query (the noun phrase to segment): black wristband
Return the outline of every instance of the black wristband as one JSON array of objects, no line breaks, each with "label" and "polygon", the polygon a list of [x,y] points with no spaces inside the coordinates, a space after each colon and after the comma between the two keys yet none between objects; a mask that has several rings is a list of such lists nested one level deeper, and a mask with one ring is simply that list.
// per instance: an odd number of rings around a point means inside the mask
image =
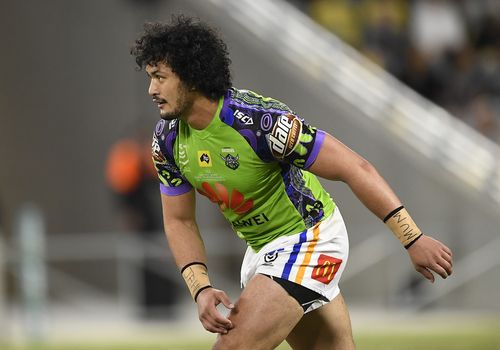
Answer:
[{"label": "black wristband", "polygon": [[415,239],[405,246],[405,249],[409,249],[415,242],[423,236],[423,233],[420,234],[420,235],[415,238]]},{"label": "black wristband", "polygon": [[391,217],[405,207],[403,206],[401,206],[391,211],[383,220],[384,223],[386,223]]},{"label": "black wristband", "polygon": [[180,270],[181,274],[183,273],[185,269],[193,265],[200,265],[204,266],[208,271],[207,265],[201,262],[192,262],[187,264]]},{"label": "black wristband", "polygon": [[196,293],[193,299],[194,299],[195,302],[197,302],[197,298],[200,293],[201,292],[206,289],[210,288],[214,288],[211,285],[207,285],[207,286],[200,288]]}]

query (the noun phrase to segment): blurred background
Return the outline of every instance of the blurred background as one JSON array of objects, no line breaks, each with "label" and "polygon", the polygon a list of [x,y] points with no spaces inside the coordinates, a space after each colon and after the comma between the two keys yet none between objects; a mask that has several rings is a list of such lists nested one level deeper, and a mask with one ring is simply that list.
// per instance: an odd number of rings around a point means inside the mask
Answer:
[{"label": "blurred background", "polygon": [[[397,329],[404,332],[427,327],[459,333],[486,326],[495,336],[483,345],[477,337],[469,348],[500,349],[500,160],[500,1],[496,0],[289,0],[148,0],[26,1],[4,0],[0,2],[0,178],[0,349],[22,344],[154,338],[166,349],[182,349],[181,345],[167,345],[184,338],[214,339],[199,324],[195,307],[174,264],[162,232],[158,184],[150,163],[150,136],[159,115],[147,94],[148,81],[144,72],[138,72],[129,50],[145,21],[166,20],[178,13],[196,16],[218,28],[229,47],[235,86],[279,99],[312,124],[331,133],[373,163],[398,194],[422,229],[454,249],[455,269],[449,280],[428,284],[414,271],[404,250],[377,218],[362,206],[343,183],[323,182],[342,211],[350,234],[351,258],[340,285],[351,310],[355,336]],[[246,245],[236,237],[214,205],[202,199],[197,202],[199,224],[207,246],[212,282],[235,299],[239,296],[239,267]]]}]

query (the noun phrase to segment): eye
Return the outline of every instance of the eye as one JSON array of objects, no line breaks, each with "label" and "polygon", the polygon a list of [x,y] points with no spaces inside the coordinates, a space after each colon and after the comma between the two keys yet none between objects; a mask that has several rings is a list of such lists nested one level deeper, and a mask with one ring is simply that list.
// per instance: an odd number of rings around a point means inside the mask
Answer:
[{"label": "eye", "polygon": [[164,81],[165,79],[165,77],[157,74],[153,74],[151,77],[151,78],[160,82]]},{"label": "eye", "polygon": [[170,78],[167,76],[163,75],[159,75],[158,77],[157,75],[158,82],[162,83],[168,80]]}]

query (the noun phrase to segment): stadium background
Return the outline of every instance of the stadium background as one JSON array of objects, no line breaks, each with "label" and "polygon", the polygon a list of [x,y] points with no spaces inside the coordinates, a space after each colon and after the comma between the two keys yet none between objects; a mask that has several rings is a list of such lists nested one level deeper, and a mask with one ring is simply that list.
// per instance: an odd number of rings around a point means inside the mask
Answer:
[{"label": "stadium background", "polygon": [[[455,274],[448,280],[426,285],[413,271],[406,256],[382,224],[362,206],[342,183],[324,183],[342,210],[350,232],[351,256],[341,287],[350,306],[359,348],[500,349],[500,304],[497,296],[500,285],[499,226],[500,222],[499,105],[499,1],[318,1],[250,1],[198,0],[28,1],[9,0],[0,2],[0,33],[3,45],[0,61],[0,349],[39,343],[56,350],[56,345],[90,349],[92,344],[112,349],[111,344],[129,344],[130,348],[184,349],[191,340],[194,348],[206,348],[212,336],[204,333],[197,321],[195,309],[172,262],[160,230],[156,185],[141,162],[158,114],[147,95],[147,78],[136,70],[128,49],[147,20],[166,20],[173,12],[197,15],[220,29],[232,55],[234,84],[283,100],[314,125],[329,131],[372,162],[395,189],[422,228],[447,244],[455,251]],[[239,262],[245,245],[235,237],[213,205],[199,200],[198,215],[207,246],[213,283],[229,291],[233,299],[238,296]],[[129,157],[130,167],[121,168],[120,157]],[[435,31],[418,32],[418,22]],[[424,39],[440,37],[429,48]],[[399,83],[409,83],[423,98]],[[125,180],[115,174],[127,173]]]}]

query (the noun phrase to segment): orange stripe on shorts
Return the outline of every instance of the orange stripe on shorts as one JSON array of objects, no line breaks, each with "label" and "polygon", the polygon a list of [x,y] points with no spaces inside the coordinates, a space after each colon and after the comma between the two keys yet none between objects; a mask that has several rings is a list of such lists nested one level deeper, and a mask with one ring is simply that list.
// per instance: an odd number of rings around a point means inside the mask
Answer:
[{"label": "orange stripe on shorts", "polygon": [[308,246],[304,259],[297,273],[297,275],[295,281],[296,283],[301,284],[302,281],[305,273],[306,267],[309,265],[311,258],[313,252],[318,240],[320,231],[319,226],[320,223],[318,223],[314,226],[313,231],[313,238],[309,245]]}]

